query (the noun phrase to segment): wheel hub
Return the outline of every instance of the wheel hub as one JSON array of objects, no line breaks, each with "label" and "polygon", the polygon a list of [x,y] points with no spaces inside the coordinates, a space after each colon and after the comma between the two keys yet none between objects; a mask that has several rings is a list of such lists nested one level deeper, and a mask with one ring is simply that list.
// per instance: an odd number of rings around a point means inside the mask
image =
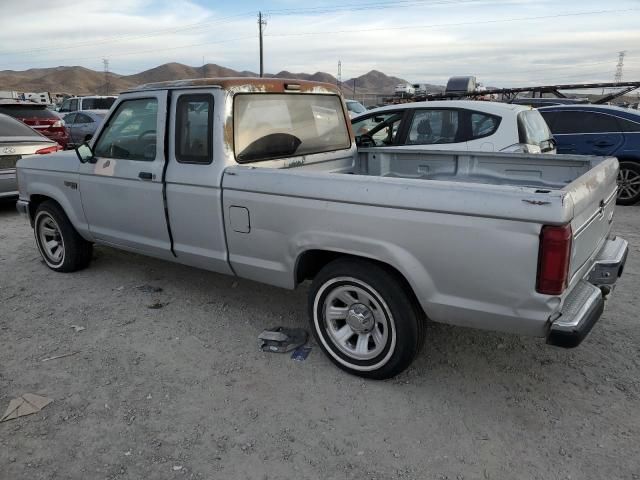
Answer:
[{"label": "wheel hub", "polygon": [[363,304],[359,303],[351,305],[347,313],[346,322],[355,333],[367,333],[371,332],[375,324],[375,320],[370,308]]}]

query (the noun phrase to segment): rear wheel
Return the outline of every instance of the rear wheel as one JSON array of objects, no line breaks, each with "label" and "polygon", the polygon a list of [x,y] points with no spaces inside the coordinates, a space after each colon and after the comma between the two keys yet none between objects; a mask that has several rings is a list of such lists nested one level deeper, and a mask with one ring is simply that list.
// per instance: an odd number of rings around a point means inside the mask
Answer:
[{"label": "rear wheel", "polygon": [[46,201],[37,207],[34,219],[34,232],[38,248],[45,263],[53,270],[60,272],[71,272],[85,268],[89,264],[92,254],[92,244],[83,239],[77,232],[60,206],[52,201]]},{"label": "rear wheel", "polygon": [[424,339],[424,316],[404,281],[393,272],[373,262],[350,259],[339,259],[325,266],[314,279],[309,295],[309,313],[312,330],[321,348],[337,366],[350,373],[368,378],[383,379],[395,376],[409,366],[420,349]]},{"label": "rear wheel", "polygon": [[621,161],[618,177],[618,185],[617,204],[622,205],[633,205],[640,201],[640,164],[633,162]]}]

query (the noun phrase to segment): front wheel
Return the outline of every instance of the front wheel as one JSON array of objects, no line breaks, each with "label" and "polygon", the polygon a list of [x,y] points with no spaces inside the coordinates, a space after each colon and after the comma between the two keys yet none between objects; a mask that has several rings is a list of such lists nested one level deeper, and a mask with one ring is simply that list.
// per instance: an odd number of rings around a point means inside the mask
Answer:
[{"label": "front wheel", "polygon": [[410,365],[422,345],[424,337],[424,316],[405,282],[393,272],[373,262],[351,259],[339,259],[325,266],[314,279],[309,295],[309,313],[312,330],[321,348],[336,365],[347,372],[367,378],[384,379],[397,375]]},{"label": "front wheel", "polygon": [[84,268],[89,264],[92,254],[92,244],[83,239],[77,232],[60,206],[52,201],[46,201],[37,207],[34,219],[34,232],[38,248],[44,261],[48,267],[55,271],[62,272],[72,272]]},{"label": "front wheel", "polygon": [[618,176],[618,185],[617,204],[622,205],[633,205],[640,201],[640,164],[633,162],[621,161]]}]

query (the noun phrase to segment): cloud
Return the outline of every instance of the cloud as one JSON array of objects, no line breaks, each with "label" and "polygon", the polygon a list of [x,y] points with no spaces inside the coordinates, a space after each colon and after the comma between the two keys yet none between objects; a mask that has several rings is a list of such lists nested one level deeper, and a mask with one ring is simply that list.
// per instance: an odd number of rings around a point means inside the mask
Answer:
[{"label": "cloud", "polygon": [[[612,81],[619,50],[629,50],[624,72],[627,79],[640,79],[640,53],[633,49],[640,44],[640,31],[637,27],[640,10],[584,15],[572,15],[581,12],[640,8],[637,2],[622,0],[606,3],[573,0],[565,2],[519,0],[510,2],[433,0],[401,2],[393,8],[355,6],[348,1],[337,8],[302,5],[297,2],[283,1],[267,6],[273,11],[267,18],[265,33],[265,65],[267,71],[325,71],[336,74],[338,60],[342,61],[344,79],[375,69],[413,81],[444,83],[450,75],[475,74],[486,84],[495,85]],[[0,66],[16,70],[62,65],[80,65],[100,70],[102,58],[109,58],[112,72],[129,74],[167,62],[175,61],[197,66],[203,61],[242,70],[258,70],[256,6],[238,1],[231,7],[226,2],[212,8],[189,0],[86,0],[80,7],[75,0],[59,0],[45,4],[36,0],[23,0],[20,11],[38,12],[18,21],[0,18]]]}]

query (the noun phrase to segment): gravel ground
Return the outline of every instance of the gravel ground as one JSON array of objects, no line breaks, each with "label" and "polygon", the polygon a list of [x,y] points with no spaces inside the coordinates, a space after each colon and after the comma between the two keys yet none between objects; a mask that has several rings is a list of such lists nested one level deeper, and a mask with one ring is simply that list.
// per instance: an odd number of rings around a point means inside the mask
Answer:
[{"label": "gravel ground", "polygon": [[[0,212],[0,416],[12,398],[27,392],[49,396],[54,401],[39,413],[0,424],[0,479],[305,479],[640,479],[640,363],[636,289],[640,267],[640,207],[618,208],[615,230],[631,242],[631,253],[625,273],[600,322],[581,346],[571,351],[547,347],[542,340],[430,324],[425,348],[410,370],[387,382],[365,381],[339,371],[315,345],[307,361],[295,362],[289,356],[258,352],[256,336],[266,327],[281,325],[306,327],[305,288],[292,292],[100,247],[90,268],[75,274],[55,274],[47,269],[37,253],[30,226],[16,214],[12,203],[3,203]],[[41,359],[73,352],[77,354],[45,362]],[[147,308],[159,302],[163,308]]]}]

